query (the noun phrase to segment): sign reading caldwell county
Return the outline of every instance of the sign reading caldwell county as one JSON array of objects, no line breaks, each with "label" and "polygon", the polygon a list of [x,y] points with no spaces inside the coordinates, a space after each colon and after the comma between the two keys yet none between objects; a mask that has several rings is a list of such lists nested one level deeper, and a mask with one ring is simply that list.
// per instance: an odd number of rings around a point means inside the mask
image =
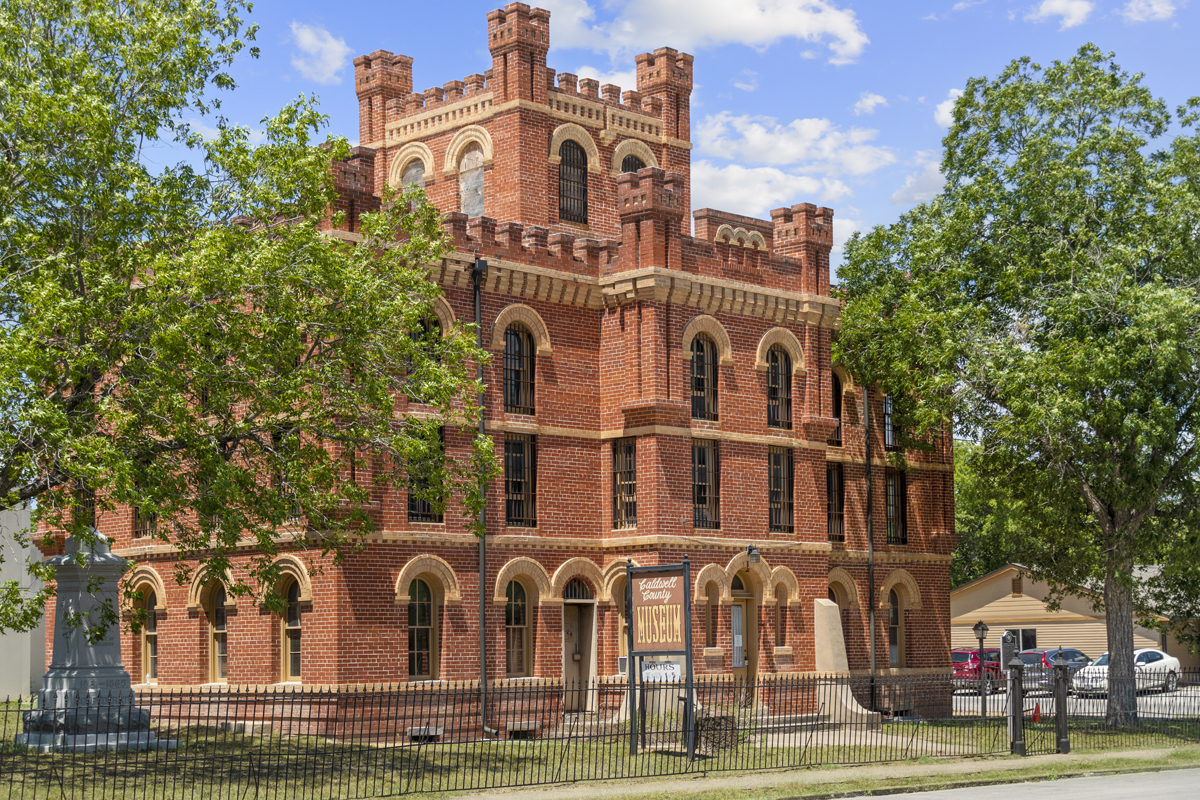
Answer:
[{"label": "sign reading caldwell county", "polygon": [[633,646],[630,654],[651,653],[661,653],[665,651],[687,652],[685,621],[686,581],[683,569],[669,571],[632,575],[632,601],[630,617]]}]

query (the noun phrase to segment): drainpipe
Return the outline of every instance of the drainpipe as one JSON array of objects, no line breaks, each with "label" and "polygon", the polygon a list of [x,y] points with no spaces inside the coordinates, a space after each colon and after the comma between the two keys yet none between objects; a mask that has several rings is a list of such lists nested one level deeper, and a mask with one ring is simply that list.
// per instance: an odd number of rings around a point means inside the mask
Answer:
[{"label": "drainpipe", "polygon": [[[486,493],[485,502],[479,513],[481,533],[478,544],[478,644],[480,664],[480,716],[483,733],[487,735],[498,736],[498,731],[489,727],[487,723],[486,599]],[[488,267],[487,260],[476,258],[472,272],[474,311],[474,318],[477,334],[477,347],[483,350],[483,338],[481,320],[481,286]],[[485,422],[486,400],[485,393],[481,390],[478,400],[479,408],[478,431],[480,435],[485,435]],[[483,364],[481,360],[477,365],[477,378],[482,383],[484,376]]]},{"label": "drainpipe", "polygon": [[867,566],[869,623],[870,693],[871,711],[877,710],[876,684],[876,636],[875,563],[873,528],[872,436],[870,418],[870,387],[864,387],[864,420],[866,495]]}]

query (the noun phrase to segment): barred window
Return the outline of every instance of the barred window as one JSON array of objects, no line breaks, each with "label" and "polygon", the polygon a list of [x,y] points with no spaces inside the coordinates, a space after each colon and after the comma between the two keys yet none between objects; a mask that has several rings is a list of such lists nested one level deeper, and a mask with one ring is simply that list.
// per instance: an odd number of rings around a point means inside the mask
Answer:
[{"label": "barred window", "polygon": [[691,344],[692,418],[714,421],[718,420],[718,364],[716,346],[712,339],[704,334],[697,334]]},{"label": "barred window", "polygon": [[828,514],[827,533],[829,542],[845,542],[845,525],[844,521],[845,499],[843,466],[839,464],[827,464],[827,502]]},{"label": "barred window", "polygon": [[885,394],[883,399],[884,421],[884,446],[885,450],[894,450],[898,449],[896,438],[896,431],[893,419],[893,401],[890,394]]},{"label": "barred window", "polygon": [[408,674],[410,679],[434,679],[433,655],[435,630],[433,596],[427,581],[420,579],[414,579],[409,585],[408,628],[408,652],[409,659]]},{"label": "barred window", "polygon": [[888,467],[885,476],[886,484],[887,544],[907,545],[907,477],[905,472]]},{"label": "barred window", "polygon": [[[439,350],[442,333],[441,322],[435,317],[425,317],[409,332],[409,336],[416,348],[428,361],[439,362]],[[413,359],[408,359],[405,369],[405,379],[406,395],[411,402],[425,403],[429,400],[422,391],[422,385],[429,380],[428,371],[423,373]]]},{"label": "barred window", "polygon": [[559,150],[560,161],[559,170],[559,220],[586,224],[588,221],[588,207],[587,184],[588,169],[587,156],[582,146],[572,140],[565,140]]},{"label": "barred window", "polygon": [[133,538],[145,538],[153,536],[156,532],[157,516],[155,513],[145,510],[140,506],[136,505],[132,507]]},{"label": "barred window", "polygon": [[444,499],[442,495],[441,462],[444,456],[444,428],[439,428],[437,443],[431,450],[428,460],[410,463],[408,470],[408,518],[410,522],[443,523]]},{"label": "barred window", "polygon": [[840,447],[842,443],[843,388],[842,382],[839,376],[835,372],[832,376],[832,416],[837,421],[837,425],[829,437],[827,445]]},{"label": "barred window", "polygon": [[613,529],[634,528],[637,524],[636,438],[625,438],[613,441],[613,469],[612,474],[613,496]]},{"label": "barred window", "polygon": [[295,486],[285,473],[286,462],[290,456],[294,456],[298,442],[295,434],[277,430],[272,432],[272,446],[276,463],[272,475],[272,483],[285,507],[286,522],[294,521],[302,517],[304,512]]},{"label": "barred window", "polygon": [[531,415],[535,413],[535,371],[536,367],[533,335],[521,325],[513,324],[505,330],[504,371],[504,403],[506,412]]},{"label": "barred window", "polygon": [[528,606],[524,587],[517,580],[509,581],[506,591],[506,608],[505,612],[506,636],[506,676],[511,677],[525,677],[529,675],[530,651],[530,640],[528,626]]},{"label": "barred window", "polygon": [[642,159],[635,155],[630,154],[623,158],[621,169],[622,173],[634,172],[635,173],[642,169],[646,166]]},{"label": "barred window", "polygon": [[694,527],[716,529],[720,527],[719,508],[719,479],[720,475],[719,456],[719,442],[711,440],[693,439],[692,457],[693,477],[693,495]]},{"label": "barred window", "polygon": [[506,525],[518,527],[537,527],[536,505],[537,453],[536,436],[519,434],[505,434],[505,483]]},{"label": "barred window", "polygon": [[425,164],[421,159],[415,158],[408,163],[403,169],[401,177],[401,183],[402,187],[406,188],[414,185],[424,187],[425,179]]},{"label": "barred window", "polygon": [[283,681],[301,681],[301,631],[300,586],[298,581],[292,580],[288,588],[286,615],[283,622],[282,660],[284,665],[283,676]]},{"label": "barred window", "polygon": [[793,499],[794,489],[793,450],[789,448],[770,446],[768,450],[769,482],[769,531],[789,533],[794,532],[794,503]]},{"label": "barred window", "polygon": [[768,427],[790,429],[792,425],[791,415],[792,387],[792,369],[791,358],[781,346],[775,345],[768,350],[767,394]]},{"label": "barred window", "polygon": [[76,483],[73,514],[74,522],[88,528],[93,528],[96,524],[96,500],[95,491],[86,485],[84,481],[80,480]]}]

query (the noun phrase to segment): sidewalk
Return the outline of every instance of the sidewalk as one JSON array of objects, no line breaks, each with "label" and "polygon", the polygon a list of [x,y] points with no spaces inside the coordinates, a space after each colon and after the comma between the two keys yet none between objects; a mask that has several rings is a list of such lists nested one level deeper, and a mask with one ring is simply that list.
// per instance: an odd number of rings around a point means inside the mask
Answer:
[{"label": "sidewalk", "polygon": [[553,785],[529,789],[512,789],[460,795],[461,800],[585,800],[608,798],[670,797],[675,800],[687,797],[738,798],[826,798],[910,791],[920,788],[935,788],[1042,780],[1085,774],[1181,768],[1200,765],[1200,747],[1060,755],[892,763],[879,765],[838,768],[830,767],[766,772],[729,774],[715,773],[697,776]]}]

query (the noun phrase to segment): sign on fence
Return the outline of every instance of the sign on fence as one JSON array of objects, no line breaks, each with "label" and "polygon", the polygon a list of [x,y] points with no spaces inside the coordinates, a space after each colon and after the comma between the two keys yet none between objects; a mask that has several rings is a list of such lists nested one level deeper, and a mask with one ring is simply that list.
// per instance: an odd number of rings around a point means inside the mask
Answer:
[{"label": "sign on fence", "polygon": [[680,664],[674,661],[643,661],[641,667],[642,681],[646,683],[666,683],[679,682],[682,676]]}]

